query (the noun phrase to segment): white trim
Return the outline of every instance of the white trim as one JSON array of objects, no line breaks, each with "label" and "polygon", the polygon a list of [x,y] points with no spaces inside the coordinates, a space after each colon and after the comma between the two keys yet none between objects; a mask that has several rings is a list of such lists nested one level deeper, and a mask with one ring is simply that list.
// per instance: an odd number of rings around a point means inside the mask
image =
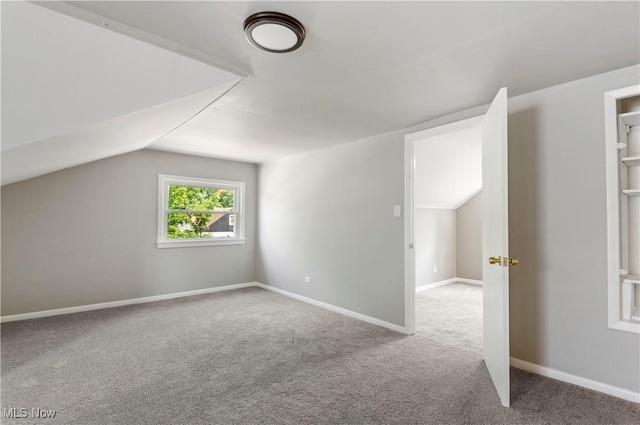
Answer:
[{"label": "white trim", "polygon": [[[207,178],[186,177],[182,176],[158,174],[158,183],[157,248],[164,248],[200,247],[204,246],[227,245],[244,244],[246,240],[244,237],[245,225],[244,195],[246,186],[244,182]],[[202,239],[168,239],[167,234],[167,214],[173,211],[168,208],[168,193],[170,185],[176,185],[194,187],[203,187],[233,190],[234,194],[234,200],[233,211],[226,212],[235,214],[234,237],[218,237]],[[202,213],[212,213],[208,210]]]},{"label": "white trim", "polygon": [[454,207],[444,207],[426,206],[416,206],[413,208],[418,209],[429,209],[448,210],[455,210],[458,208]]},{"label": "white trim", "polygon": [[242,283],[181,292],[152,296],[123,300],[93,304],[41,311],[4,316],[0,317],[0,323],[18,321],[82,312],[117,307],[158,301],[212,293],[257,286],[255,282]]},{"label": "white trim", "polygon": [[640,323],[639,323],[620,320],[618,321],[613,323],[609,325],[609,328],[612,329],[630,332],[635,333],[640,333]]},{"label": "white trim", "polygon": [[428,284],[417,286],[415,291],[416,293],[432,289],[453,283],[457,281],[457,278],[450,278],[452,279],[448,279],[441,281]]},{"label": "white trim", "polygon": [[584,378],[566,373],[511,357],[510,362],[511,366],[520,369],[543,376],[596,391],[636,403],[640,403],[640,392],[636,392],[632,391]]},{"label": "white trim", "polygon": [[205,239],[183,240],[184,239],[169,240],[156,242],[157,247],[163,249],[167,248],[192,247],[205,246],[228,245],[244,244],[247,240],[244,238],[230,238],[215,238]]},{"label": "white trim", "polygon": [[415,173],[414,148],[414,142],[409,136],[405,136],[405,143],[404,154],[405,158],[404,171],[405,176],[404,195],[405,212],[404,219],[404,254],[405,300],[404,304],[405,314],[405,327],[408,335],[413,335],[415,332],[415,294],[416,290],[415,285],[415,277],[414,256],[415,254],[413,236],[415,210],[414,207],[414,198],[413,194],[414,190],[413,177]]},{"label": "white trim", "polygon": [[469,279],[465,278],[460,278],[457,277],[449,279],[433,283],[417,286],[415,292],[418,293],[427,290],[433,289],[442,286],[457,282],[470,284],[482,286],[483,282],[480,280]]},{"label": "white trim", "polygon": [[483,285],[483,281],[481,280],[470,279],[464,278],[456,278],[456,281],[469,284],[478,285],[482,286]]},{"label": "white trim", "polygon": [[404,327],[329,304],[296,294],[257,282],[243,283],[174,293],[138,298],[86,305],[41,311],[5,316],[0,316],[0,323],[33,319],[68,314],[116,307],[146,303],[177,298],[193,296],[252,287],[258,287],[285,296],[340,314],[405,334],[409,334]]},{"label": "white trim", "polygon": [[107,18],[85,10],[71,4],[67,3],[48,1],[32,1],[32,3],[110,30],[133,38],[175,53],[204,63],[242,77],[246,77],[252,75],[245,70],[225,61],[219,59],[200,51],[139,29]]},{"label": "white trim", "polygon": [[621,290],[620,271],[621,263],[620,240],[620,205],[618,165],[618,121],[617,100],[640,95],[640,86],[636,84],[631,86],[605,92],[604,99],[605,145],[606,187],[607,233],[607,269],[608,291],[608,328],[636,333],[640,333],[640,324],[622,320],[623,315],[621,309]]},{"label": "white trim", "polygon": [[413,179],[415,174],[414,145],[416,141],[458,130],[466,129],[481,124],[484,117],[484,113],[472,117],[457,120],[447,124],[437,125],[421,131],[405,135],[404,152],[404,204],[406,213],[404,217],[404,252],[405,300],[404,304],[405,312],[405,326],[407,334],[412,335],[415,329],[415,295],[416,291],[415,280],[413,239],[415,207],[414,200],[414,190]]},{"label": "white trim", "polygon": [[340,314],[356,319],[379,326],[404,334],[408,334],[407,330],[404,327],[397,325],[391,323],[349,310],[316,300],[300,295],[267,285],[262,283],[256,282],[255,285],[266,290],[309,304]]},{"label": "white trim", "polygon": [[618,182],[617,149],[617,97],[611,92],[604,93],[605,149],[606,172],[607,232],[608,278],[608,324],[611,329],[621,318],[620,305],[619,271],[620,265],[619,238],[619,218],[618,214],[619,208]]}]

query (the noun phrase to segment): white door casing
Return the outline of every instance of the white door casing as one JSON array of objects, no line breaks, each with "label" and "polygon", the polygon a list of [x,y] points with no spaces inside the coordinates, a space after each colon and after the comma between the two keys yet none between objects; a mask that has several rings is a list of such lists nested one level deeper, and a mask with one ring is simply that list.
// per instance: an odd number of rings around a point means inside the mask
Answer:
[{"label": "white door casing", "polygon": [[[507,94],[507,88],[501,88],[485,115],[481,119],[482,132],[483,226],[483,315],[484,359],[497,391],[501,402],[505,406],[510,406],[509,297],[508,211]],[[415,286],[413,236],[414,228],[413,224],[414,156],[413,147],[414,141],[473,125],[476,117],[406,135],[405,141],[405,332],[410,335],[415,332]],[[489,265],[489,257],[500,257],[499,264]]]}]

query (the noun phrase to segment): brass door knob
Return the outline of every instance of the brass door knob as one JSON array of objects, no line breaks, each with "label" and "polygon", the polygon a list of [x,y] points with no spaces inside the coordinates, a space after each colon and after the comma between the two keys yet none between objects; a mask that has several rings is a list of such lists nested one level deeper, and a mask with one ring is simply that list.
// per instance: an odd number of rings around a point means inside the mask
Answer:
[{"label": "brass door knob", "polygon": [[510,258],[498,256],[491,256],[493,257],[489,257],[489,264],[495,265],[493,264],[495,264],[506,267],[510,266],[514,266],[518,264],[519,260],[516,258]]}]

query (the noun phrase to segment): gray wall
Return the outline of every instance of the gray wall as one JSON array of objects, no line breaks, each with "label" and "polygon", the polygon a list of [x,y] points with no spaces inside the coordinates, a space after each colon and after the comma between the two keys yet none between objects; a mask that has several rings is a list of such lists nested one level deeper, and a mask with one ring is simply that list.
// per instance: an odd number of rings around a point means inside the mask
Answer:
[{"label": "gray wall", "polygon": [[[509,104],[510,253],[521,260],[520,265],[511,269],[511,349],[514,357],[567,373],[640,392],[640,335],[607,329],[607,279],[603,97],[603,91],[638,83],[638,65],[510,99]],[[257,279],[268,284],[397,324],[403,325],[403,223],[391,215],[391,204],[402,204],[404,186],[403,171],[404,135],[477,115],[487,110],[484,106],[444,117],[412,128],[334,148],[269,163],[260,169],[260,216]],[[335,228],[335,221],[322,218],[326,215],[343,217],[342,227]],[[303,284],[303,275],[314,278],[311,284]]]},{"label": "gray wall", "polygon": [[465,203],[457,209],[456,220],[456,233],[457,277],[482,281],[482,192],[479,192]]},{"label": "gray wall", "polygon": [[[393,205],[404,205],[404,139],[407,134],[483,114],[487,106],[481,106],[409,128],[326,149],[274,161],[261,165],[259,169],[259,199],[258,248],[256,262],[256,279],[263,283],[401,326],[404,322],[404,217],[393,218]],[[305,275],[313,278],[310,284],[304,283]]]},{"label": "gray wall", "polygon": [[[259,248],[257,262],[257,280],[275,287],[400,325],[404,322],[403,218],[393,218],[393,205],[403,205],[403,152],[401,135],[391,136],[387,135],[263,164],[259,172]],[[311,276],[311,284],[304,283],[304,276]]]},{"label": "gray wall", "polygon": [[[2,187],[2,315],[7,315],[148,296],[255,281],[256,165],[145,150],[102,160]],[[241,245],[160,249],[156,248],[158,176],[162,173],[186,176],[246,181],[246,243]]]},{"label": "gray wall", "polygon": [[[254,226],[255,169],[252,165],[144,151],[84,165],[2,188],[2,314],[9,314],[174,292],[254,280]],[[510,254],[520,258],[520,265],[511,269],[511,350],[514,357],[570,374],[640,392],[640,335],[607,329],[607,279],[603,91],[638,83],[639,66],[633,67],[509,99]],[[404,135],[484,113],[487,107],[479,107],[411,128],[329,149],[268,163],[260,167],[259,240],[256,262],[257,281],[400,325],[404,323],[404,271],[403,220],[392,216],[392,204],[403,204],[404,176]],[[157,173],[166,173],[247,181],[248,243],[240,246],[173,249],[155,248]],[[304,284],[304,275],[312,278],[311,284]]]},{"label": "gray wall", "polygon": [[640,391],[640,335],[607,328],[607,246],[605,193],[604,108],[603,92],[638,83],[639,67],[636,66],[509,99],[509,201],[510,255],[520,258],[520,265],[511,269],[511,342],[512,356],[557,370],[635,391]]},{"label": "gray wall", "polygon": [[[456,209],[415,208],[414,221],[415,279],[416,286],[426,285],[456,277]],[[437,269],[434,273],[434,265]]]}]

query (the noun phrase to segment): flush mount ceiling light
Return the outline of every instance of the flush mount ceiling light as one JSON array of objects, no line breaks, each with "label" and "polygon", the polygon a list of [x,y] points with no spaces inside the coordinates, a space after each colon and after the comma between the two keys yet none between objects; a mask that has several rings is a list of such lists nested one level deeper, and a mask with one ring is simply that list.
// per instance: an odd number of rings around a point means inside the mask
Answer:
[{"label": "flush mount ceiling light", "polygon": [[244,28],[246,36],[249,42],[256,47],[267,52],[278,53],[284,53],[293,51],[301,46],[305,37],[305,30],[302,24],[294,18],[285,14],[274,12],[262,12],[251,15],[244,21]]}]

